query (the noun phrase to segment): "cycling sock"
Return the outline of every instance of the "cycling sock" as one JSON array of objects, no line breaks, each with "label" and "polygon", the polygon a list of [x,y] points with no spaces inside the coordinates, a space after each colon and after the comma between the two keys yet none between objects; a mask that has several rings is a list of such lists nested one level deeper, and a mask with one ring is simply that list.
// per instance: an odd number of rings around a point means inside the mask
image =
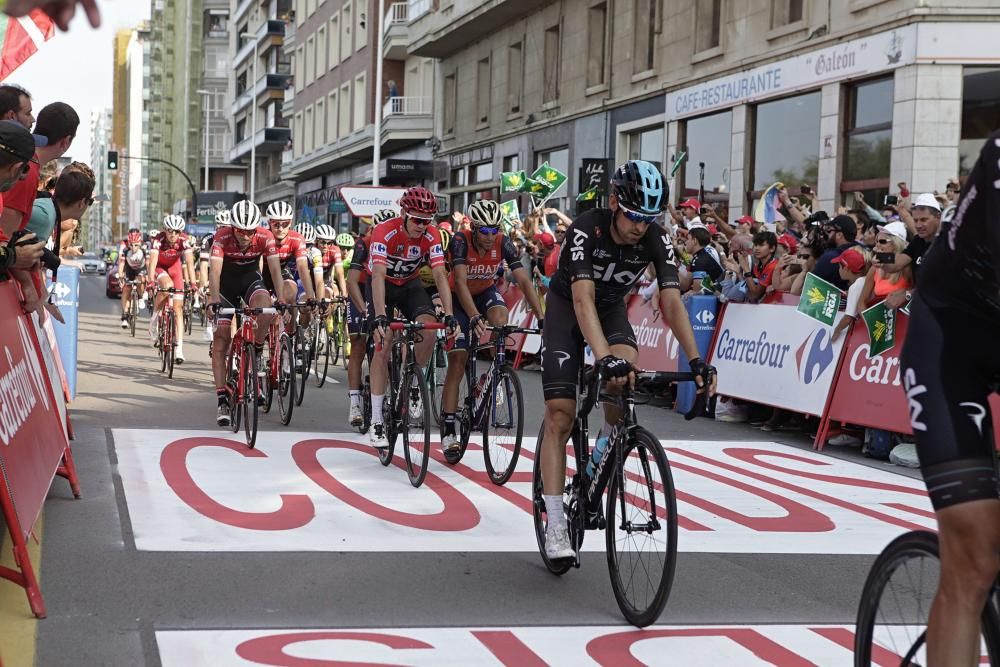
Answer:
[{"label": "cycling sock", "polygon": [[382,411],[384,395],[371,394],[372,410],[372,423],[383,423],[382,415]]},{"label": "cycling sock", "polygon": [[353,407],[360,406],[361,400],[361,394],[360,390],[349,390],[350,405]]},{"label": "cycling sock", "polygon": [[443,421],[442,432],[442,436],[449,435],[455,435],[455,413],[442,413]]},{"label": "cycling sock", "polygon": [[549,526],[561,526],[565,527],[566,523],[563,506],[563,499],[562,495],[548,496],[550,495],[543,495],[544,502],[546,507],[547,521]]}]

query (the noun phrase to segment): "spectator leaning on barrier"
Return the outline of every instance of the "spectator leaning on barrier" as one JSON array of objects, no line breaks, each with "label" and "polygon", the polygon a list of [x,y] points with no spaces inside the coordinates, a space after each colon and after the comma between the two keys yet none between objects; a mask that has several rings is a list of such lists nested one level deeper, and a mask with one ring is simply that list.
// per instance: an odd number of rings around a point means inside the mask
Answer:
[{"label": "spectator leaning on barrier", "polygon": [[838,267],[831,261],[849,248],[856,245],[857,226],[853,219],[847,215],[842,214],[823,224],[823,229],[826,239],[827,249],[819,259],[813,273],[822,279],[833,284],[841,290],[846,290],[847,285],[840,277]]},{"label": "spectator leaning on barrier", "polygon": [[[913,284],[912,272],[909,266],[891,269],[886,266],[873,266],[868,273],[862,293],[862,302],[866,304],[885,300],[887,307],[898,308],[908,301]],[[894,256],[903,252],[907,244],[906,226],[901,222],[896,221],[880,227],[877,239],[876,253],[890,253]]]},{"label": "spectator leaning on barrier", "polygon": [[845,315],[835,326],[832,336],[832,340],[836,341],[857,317],[863,308],[865,277],[870,269],[870,253],[861,247],[854,247],[848,249],[832,260],[833,264],[837,266],[842,280],[849,285],[845,303]]},{"label": "spectator leaning on barrier", "polygon": [[[901,253],[896,254],[894,263],[890,264],[879,262],[876,257],[875,265],[889,270],[899,270],[905,267],[910,267],[915,283],[919,270],[921,261],[939,231],[941,222],[941,207],[934,195],[925,193],[918,196],[913,200],[912,209],[909,214],[916,235]],[[899,298],[895,297],[891,305]]]},{"label": "spectator leaning on barrier", "polygon": [[[18,123],[0,121],[0,192],[8,191],[17,184],[27,170],[27,166],[34,159],[35,141],[30,132]],[[5,273],[15,269],[23,272],[36,266],[42,255],[45,246],[29,232],[22,235],[12,244],[8,242],[0,244],[0,271]],[[32,290],[24,295],[37,301],[37,296],[28,281],[27,288]],[[24,284],[23,274],[17,278]]]},{"label": "spectator leaning on barrier", "polygon": [[680,286],[682,294],[690,291],[700,293],[703,281],[707,278],[714,284],[718,284],[724,274],[724,270],[717,256],[717,251],[713,253],[709,251],[711,240],[711,233],[705,227],[697,227],[690,230],[684,250],[691,255],[689,270],[680,275]]}]

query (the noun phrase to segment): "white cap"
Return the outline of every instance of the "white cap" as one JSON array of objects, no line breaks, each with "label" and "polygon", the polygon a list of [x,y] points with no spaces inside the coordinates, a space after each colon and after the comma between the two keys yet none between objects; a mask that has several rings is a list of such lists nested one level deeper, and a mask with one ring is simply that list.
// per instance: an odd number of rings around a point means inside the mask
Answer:
[{"label": "white cap", "polygon": [[905,242],[907,239],[907,230],[905,224],[899,221],[895,221],[883,226],[878,226],[878,230],[901,239]]},{"label": "white cap", "polygon": [[925,193],[917,196],[912,203],[912,207],[925,207],[932,208],[940,212],[942,208],[934,195],[930,193]]}]

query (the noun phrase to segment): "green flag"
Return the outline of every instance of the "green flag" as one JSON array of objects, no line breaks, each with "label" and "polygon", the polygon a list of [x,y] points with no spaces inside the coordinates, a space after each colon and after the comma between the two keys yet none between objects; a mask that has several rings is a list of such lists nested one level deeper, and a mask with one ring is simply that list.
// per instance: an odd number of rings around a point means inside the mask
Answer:
[{"label": "green flag", "polygon": [[509,233],[511,225],[516,221],[520,222],[520,216],[518,202],[516,198],[500,204],[500,208],[504,216],[505,226],[505,233]]},{"label": "green flag", "polygon": [[803,286],[800,300],[798,306],[798,311],[829,326],[834,323],[841,300],[841,292],[837,287],[810,272],[806,277]]},{"label": "green flag", "polygon": [[674,176],[687,157],[687,153],[685,151],[681,151],[681,153],[677,156],[673,165],[670,171],[669,176],[671,178]]},{"label": "green flag", "polygon": [[596,199],[599,195],[600,189],[596,186],[594,186],[589,189],[581,193],[577,196],[576,201],[580,202],[591,201]]},{"label": "green flag", "polygon": [[523,170],[510,172],[502,172],[501,177],[501,186],[500,193],[517,192],[522,192],[525,186],[527,179],[526,172]]},{"label": "green flag", "polygon": [[547,199],[553,191],[550,185],[546,181],[529,178],[527,181],[524,191],[530,194],[533,199],[536,203],[543,200]]},{"label": "green flag", "polygon": [[869,336],[869,352],[868,357],[872,358],[892,349],[895,343],[895,310],[887,307],[883,301],[862,312],[862,317],[865,323]]},{"label": "green flag", "polygon": [[549,186],[549,190],[546,197],[557,191],[568,179],[567,175],[552,167],[545,161],[535,172],[531,174],[531,179],[543,182]]}]

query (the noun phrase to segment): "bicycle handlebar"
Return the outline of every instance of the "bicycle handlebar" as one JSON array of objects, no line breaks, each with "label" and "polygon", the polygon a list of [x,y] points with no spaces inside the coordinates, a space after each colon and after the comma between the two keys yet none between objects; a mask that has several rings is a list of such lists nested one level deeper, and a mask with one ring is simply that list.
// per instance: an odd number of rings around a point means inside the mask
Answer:
[{"label": "bicycle handlebar", "polygon": [[439,330],[447,328],[443,323],[430,323],[416,322],[394,321],[389,324],[389,329],[394,331],[407,330]]},{"label": "bicycle handlebar", "polygon": [[221,308],[217,311],[219,315],[231,315],[239,313],[246,315],[273,315],[278,313],[278,309],[269,307],[259,308],[253,308],[247,307],[245,308]]},{"label": "bicycle handlebar", "polygon": [[[697,376],[694,372],[664,371],[647,371],[635,369],[636,379],[642,378],[663,381],[671,383],[690,381],[696,381]],[[605,379],[599,368],[592,368],[589,372],[588,399],[581,407],[581,412],[589,413],[602,395],[599,390]],[[696,394],[694,402],[690,410],[684,415],[685,420],[689,421],[704,413],[708,399],[707,386]],[[705,381],[710,384],[711,377]]]}]

